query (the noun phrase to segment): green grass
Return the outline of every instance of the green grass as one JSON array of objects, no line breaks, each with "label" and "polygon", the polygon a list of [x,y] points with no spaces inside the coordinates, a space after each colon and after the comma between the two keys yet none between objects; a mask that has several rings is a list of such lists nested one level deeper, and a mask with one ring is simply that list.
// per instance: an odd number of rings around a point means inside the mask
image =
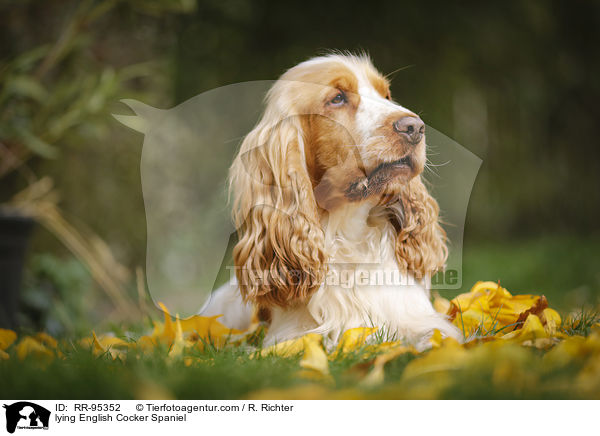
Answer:
[{"label": "green grass", "polygon": [[572,311],[563,322],[561,330],[564,333],[571,336],[578,336],[576,335],[587,337],[590,333],[593,325],[600,322],[600,312],[593,310],[587,310],[583,309],[579,311]]},{"label": "green grass", "polygon": [[[284,358],[272,355],[261,357],[249,353],[247,347],[234,347],[218,350],[210,346],[186,351],[185,355],[199,359],[190,366],[186,366],[183,359],[167,359],[168,348],[159,347],[150,353],[143,354],[131,349],[125,359],[112,359],[108,354],[95,357],[90,350],[78,345],[63,345],[62,349],[66,358],[47,361],[29,358],[21,362],[12,354],[10,359],[0,362],[0,391],[3,399],[142,399],[157,396],[164,398],[189,399],[240,399],[265,390],[292,390],[304,386],[311,390],[318,382],[300,376],[300,356]],[[360,381],[370,369],[374,355],[365,355],[365,348],[346,354],[334,356],[329,362],[331,379],[321,384],[329,396],[341,395],[351,398],[418,398],[431,396],[431,386],[436,387],[435,398],[480,399],[530,398],[535,399],[564,398],[600,398],[600,390],[582,393],[572,389],[572,383],[585,365],[585,360],[573,360],[565,364],[547,366],[544,359],[545,351],[514,345],[486,349],[484,344],[467,350],[472,355],[468,362],[439,381],[440,374],[434,373],[406,382],[402,377],[407,364],[420,356],[405,354],[390,362],[385,368],[385,383],[375,388],[361,388]]]},{"label": "green grass", "polygon": [[[65,341],[61,346],[66,358],[44,362],[28,359],[20,362],[11,350],[9,360],[0,360],[0,397],[16,399],[34,398],[41,399],[133,399],[156,395],[182,399],[230,399],[247,397],[258,391],[275,389],[286,390],[316,384],[298,375],[300,356],[288,358],[274,356],[252,357],[247,348],[235,347],[218,350],[210,346],[185,352],[187,356],[195,357],[199,361],[187,367],[182,360],[166,359],[168,350],[159,347],[147,355],[131,350],[125,360],[114,360],[108,355],[96,356],[84,347]],[[600,292],[600,242],[596,237],[585,240],[559,237],[534,241],[464,246],[464,293],[478,280],[500,280],[502,285],[514,294],[525,293],[546,294],[551,307],[558,309],[563,318],[578,307],[563,330],[566,334],[588,336],[592,325],[600,321],[597,309]],[[574,390],[573,383],[585,364],[585,360],[572,360],[565,364],[548,366],[544,358],[546,351],[515,346],[502,347],[497,350],[478,346],[471,350],[474,357],[467,365],[454,372],[434,394],[438,398],[600,398],[600,389],[583,392]],[[407,383],[402,379],[406,366],[417,357],[410,354],[402,355],[385,366],[385,383],[377,388],[362,388],[359,382],[369,370],[374,356],[365,356],[362,349],[352,353],[334,357],[330,362],[331,380],[323,385],[328,392],[339,393],[351,391],[350,397],[381,398],[415,398],[432,396],[430,386],[436,375]],[[140,323],[131,328],[124,326],[103,326],[95,331],[112,331],[124,338],[127,330],[137,337],[148,330]],[[380,342],[387,339],[382,332],[375,335]],[[477,336],[484,337],[491,333],[481,330]]]},{"label": "green grass", "polygon": [[[180,399],[231,399],[243,397],[256,390],[289,388],[311,382],[299,376],[301,356],[285,358],[276,356],[257,357],[242,347],[217,350],[209,346],[206,351],[194,350],[186,351],[186,357],[191,356],[200,360],[187,367],[182,360],[171,360],[166,358],[168,350],[164,348],[143,355],[130,350],[125,360],[113,359],[107,355],[95,356],[87,349],[77,346],[67,350],[66,360],[55,359],[49,363],[39,362],[29,358],[20,362],[16,357],[0,362],[0,390],[2,398],[75,399],[95,398],[110,399],[129,399],[143,397],[145,389],[158,389],[161,393]],[[362,357],[361,349],[356,352],[332,359],[330,363],[330,370],[337,390],[355,386],[363,374],[352,369],[356,365],[369,360]]]},{"label": "green grass", "polygon": [[460,292],[447,292],[442,296],[451,297],[462,292],[467,292],[476,281],[483,280],[498,281],[513,294],[527,294],[546,295],[550,306],[565,312],[581,307],[596,308],[600,302],[600,238],[596,236],[585,238],[562,236],[553,236],[533,240],[486,243],[470,243],[467,239],[463,252],[463,286]]}]

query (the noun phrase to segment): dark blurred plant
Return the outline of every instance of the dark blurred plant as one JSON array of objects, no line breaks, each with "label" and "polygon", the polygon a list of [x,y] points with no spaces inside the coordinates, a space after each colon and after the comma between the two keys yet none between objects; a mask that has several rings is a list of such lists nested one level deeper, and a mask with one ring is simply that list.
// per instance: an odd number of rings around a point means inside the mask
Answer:
[{"label": "dark blurred plant", "polygon": [[[107,244],[91,231],[69,223],[58,206],[58,196],[51,179],[43,174],[38,175],[41,159],[61,159],[61,152],[72,146],[107,142],[110,132],[109,106],[123,96],[132,94],[132,82],[154,72],[154,63],[146,62],[116,67],[93,53],[102,37],[101,26],[95,26],[101,18],[116,19],[123,11],[155,15],[192,11],[197,0],[85,0],[61,3],[66,18],[55,41],[49,44],[45,41],[31,42],[18,54],[0,62],[0,180],[10,178],[12,183],[5,185],[0,193],[0,213],[19,214],[32,217],[49,231],[72,252],[75,258],[63,260],[48,256],[34,257],[22,297],[24,311],[20,314],[22,323],[38,329],[46,329],[55,334],[72,333],[85,326],[90,307],[85,304],[92,280],[105,292],[122,319],[140,313],[129,291],[131,273],[116,260]],[[22,8],[23,17],[34,13],[39,6],[33,2],[14,2],[14,7]],[[10,7],[3,1],[0,11]]]},{"label": "dark blurred plant", "polygon": [[83,264],[75,258],[62,259],[50,254],[38,254],[31,259],[30,267],[25,275],[21,298],[21,309],[18,315],[20,326],[30,328],[35,331],[44,330],[53,335],[76,334],[84,334],[90,327],[92,321],[88,314],[93,301],[90,294],[92,278]]},{"label": "dark blurred plant", "polygon": [[[114,0],[95,1],[87,0],[79,3],[78,7],[65,24],[59,37],[54,44],[41,44],[20,54],[8,62],[0,63],[0,158],[0,178],[20,168],[31,183],[36,177],[24,164],[31,159],[37,157],[54,159],[59,156],[61,144],[67,135],[76,135],[71,140],[87,141],[103,139],[107,134],[110,118],[106,116],[106,108],[125,93],[129,80],[152,73],[148,63],[136,64],[120,68],[109,65],[100,65],[89,58],[87,51],[94,38],[92,23],[113,10],[122,1]],[[133,8],[145,13],[186,12],[194,9],[196,0],[138,0],[127,3]]]}]

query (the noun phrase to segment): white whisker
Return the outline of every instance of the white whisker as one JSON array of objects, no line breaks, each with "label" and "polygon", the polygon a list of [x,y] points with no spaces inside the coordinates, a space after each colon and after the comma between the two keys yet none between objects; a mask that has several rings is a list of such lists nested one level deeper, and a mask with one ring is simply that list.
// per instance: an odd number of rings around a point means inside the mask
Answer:
[{"label": "white whisker", "polygon": [[428,161],[428,165],[432,167],[440,167],[445,166],[451,163],[451,160],[449,160],[445,162],[440,164],[433,164],[432,162]]}]

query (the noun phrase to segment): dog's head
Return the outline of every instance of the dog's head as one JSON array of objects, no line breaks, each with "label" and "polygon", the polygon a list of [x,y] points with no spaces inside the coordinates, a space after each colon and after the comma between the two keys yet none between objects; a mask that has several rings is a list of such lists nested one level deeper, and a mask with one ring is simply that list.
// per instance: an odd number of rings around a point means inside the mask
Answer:
[{"label": "dog's head", "polygon": [[[444,236],[437,223],[437,204],[427,193],[419,177],[425,165],[425,125],[416,114],[392,101],[388,82],[364,56],[332,55],[308,60],[288,70],[270,89],[263,118],[244,141],[231,169],[230,178],[234,197],[233,210],[234,221],[240,231],[240,240],[233,252],[242,294],[264,304],[286,306],[305,299],[322,282],[326,259],[320,217],[348,203],[369,201],[375,204],[398,204],[395,224],[399,230],[396,250],[399,263],[407,269],[429,274],[445,260],[445,246],[437,241]],[[419,242],[421,228],[427,228],[431,236]],[[428,253],[432,244],[436,254]]]},{"label": "dog's head", "polygon": [[422,172],[425,162],[425,125],[419,117],[407,109],[392,101],[388,80],[377,71],[367,57],[343,56],[335,55],[316,58],[302,63],[286,72],[271,90],[268,96],[268,107],[276,110],[268,114],[275,122],[285,120],[295,125],[302,134],[304,158],[313,187],[321,185],[317,192],[317,202],[326,209],[334,208],[344,201],[343,192],[348,202],[377,194],[397,194],[408,181]]}]

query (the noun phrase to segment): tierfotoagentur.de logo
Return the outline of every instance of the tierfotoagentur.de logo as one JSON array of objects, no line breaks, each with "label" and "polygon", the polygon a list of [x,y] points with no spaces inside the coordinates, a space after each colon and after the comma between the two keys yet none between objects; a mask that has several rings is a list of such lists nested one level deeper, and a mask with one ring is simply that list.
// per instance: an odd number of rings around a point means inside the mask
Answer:
[{"label": "tierfotoagentur.de logo", "polygon": [[8,433],[14,433],[16,429],[25,429],[29,430],[42,429],[46,430],[48,429],[51,412],[45,408],[32,402],[21,401],[8,405],[4,404],[6,419],[6,429]]}]

